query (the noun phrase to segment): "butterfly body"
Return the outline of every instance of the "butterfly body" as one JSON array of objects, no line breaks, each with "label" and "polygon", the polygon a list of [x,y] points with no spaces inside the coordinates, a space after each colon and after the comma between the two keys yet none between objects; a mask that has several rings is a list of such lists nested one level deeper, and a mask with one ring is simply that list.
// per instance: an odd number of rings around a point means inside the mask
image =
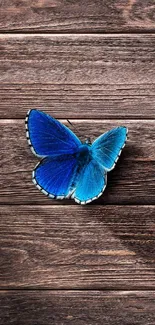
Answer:
[{"label": "butterfly body", "polygon": [[78,203],[84,204],[89,203],[93,200],[97,199],[103,192],[106,186],[107,172],[113,169],[125,143],[127,135],[127,129],[124,127],[120,127],[113,129],[102,135],[91,144],[89,138],[83,144],[76,135],[69,129],[58,121],[43,112],[36,110],[30,110],[27,115],[26,120],[26,133],[28,141],[32,151],[36,156],[41,158],[41,162],[38,163],[32,174],[34,184],[45,194],[51,198],[61,199],[71,197]]},{"label": "butterfly body", "polygon": [[84,165],[88,163],[91,158],[91,153],[90,146],[86,144],[82,144],[79,148],[77,155],[79,164],[82,165]]}]

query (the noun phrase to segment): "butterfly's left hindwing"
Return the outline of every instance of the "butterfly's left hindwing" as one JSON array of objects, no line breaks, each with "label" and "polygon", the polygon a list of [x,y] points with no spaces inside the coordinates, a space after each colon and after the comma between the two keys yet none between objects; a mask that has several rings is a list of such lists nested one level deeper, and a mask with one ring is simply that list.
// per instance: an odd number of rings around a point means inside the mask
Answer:
[{"label": "butterfly's left hindwing", "polygon": [[76,170],[77,166],[77,158],[71,155],[61,155],[54,158],[50,158],[50,157],[45,158],[38,164],[33,172],[33,181],[34,183],[43,193],[52,198],[57,198],[61,199],[67,197],[72,191],[73,190],[72,185]]},{"label": "butterfly's left hindwing", "polygon": [[104,134],[102,135],[93,142],[92,147],[92,155],[95,160],[103,166],[106,171],[109,171],[113,169],[118,159],[125,144],[127,137],[127,133],[128,131],[126,127],[119,127],[112,129]]}]

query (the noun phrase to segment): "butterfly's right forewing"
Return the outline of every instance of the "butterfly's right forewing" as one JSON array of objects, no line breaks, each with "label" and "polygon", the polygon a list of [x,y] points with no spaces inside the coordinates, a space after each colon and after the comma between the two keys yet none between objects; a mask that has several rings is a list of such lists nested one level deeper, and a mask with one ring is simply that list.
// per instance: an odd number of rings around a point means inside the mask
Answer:
[{"label": "butterfly's right forewing", "polygon": [[127,137],[127,133],[128,131],[126,127],[118,127],[109,131],[102,135],[93,142],[92,147],[92,155],[95,160],[103,166],[106,171],[110,171],[114,168],[117,161],[125,144]]}]

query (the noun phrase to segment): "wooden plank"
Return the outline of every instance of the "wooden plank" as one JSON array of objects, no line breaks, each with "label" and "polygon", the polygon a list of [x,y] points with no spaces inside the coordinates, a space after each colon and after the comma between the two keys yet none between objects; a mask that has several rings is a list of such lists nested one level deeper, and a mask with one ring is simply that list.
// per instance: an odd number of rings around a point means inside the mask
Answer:
[{"label": "wooden plank", "polygon": [[0,248],[1,252],[0,257],[0,288],[43,288],[54,289],[58,288],[69,289],[77,288],[102,289],[120,289],[124,290],[131,289],[155,289],[155,239],[154,232],[155,222],[154,218],[155,212],[155,206],[52,206],[14,206],[1,206],[0,229]]},{"label": "wooden plank", "polygon": [[0,55],[0,118],[23,118],[29,108],[38,108],[43,109],[57,118],[138,118],[155,118],[155,113],[154,107],[155,99],[155,80],[154,76],[155,66],[155,36],[152,34],[146,35],[142,34],[138,35],[45,35],[10,35],[7,34],[0,37],[0,44],[1,48]]},{"label": "wooden plank", "polygon": [[1,118],[23,118],[28,110],[31,108],[37,108],[43,110],[47,113],[52,112],[52,115],[57,118],[71,118],[75,117],[100,118],[155,118],[155,83],[141,84],[132,84],[132,79],[129,84],[94,84],[85,84],[81,85],[70,84],[66,85],[62,84],[22,84],[0,84],[0,110]]},{"label": "wooden plank", "polygon": [[2,1],[0,11],[0,31],[36,31],[69,32],[116,32],[121,31],[125,32],[140,31],[151,31],[155,29],[155,23],[154,18],[155,6],[153,0],[148,0],[142,1],[138,0],[122,1],[118,0],[114,1],[113,0],[103,1],[95,0],[65,1],[61,0],[57,1],[43,0],[37,0],[30,2],[27,0],[19,2],[9,0],[11,1]]},{"label": "wooden plank", "polygon": [[[108,174],[108,185],[103,195],[96,201],[93,204],[155,204],[155,174],[154,170],[155,164],[155,121],[142,121],[138,120],[134,121],[124,120],[99,120],[95,121],[87,120],[71,120],[76,128],[74,131],[81,135],[81,140],[91,137],[92,141],[102,133],[118,125],[126,125],[129,130],[129,135],[127,143],[117,164],[114,170]],[[0,120],[0,138],[2,138],[0,179],[1,179],[0,196],[0,203],[25,204],[63,204],[74,204],[73,200],[56,201],[48,198],[38,190],[32,182],[31,176],[32,171],[38,160],[32,153],[27,143],[25,132],[24,120]],[[61,122],[67,122],[63,120]]]},{"label": "wooden plank", "polygon": [[81,325],[121,325],[154,325],[155,321],[155,291],[145,291],[126,292],[109,291],[105,292],[101,291],[32,291],[26,291],[4,291],[0,292],[0,317],[2,325],[6,324],[39,325],[47,325],[51,324],[58,325],[76,324]]}]

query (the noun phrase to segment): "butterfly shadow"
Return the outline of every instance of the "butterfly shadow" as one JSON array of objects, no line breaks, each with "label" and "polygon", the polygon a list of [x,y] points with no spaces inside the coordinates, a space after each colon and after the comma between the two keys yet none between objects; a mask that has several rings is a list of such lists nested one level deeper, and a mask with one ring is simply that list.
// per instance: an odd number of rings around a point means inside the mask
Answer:
[{"label": "butterfly shadow", "polygon": [[[132,174],[137,176],[135,170],[140,162],[136,161],[134,162],[128,159],[131,155],[131,150],[136,153],[136,155],[140,157],[142,153],[140,148],[139,152],[132,146],[128,146],[123,151],[119,160],[118,161],[114,170],[108,173],[107,186],[102,196],[98,201],[93,201],[90,205],[94,211],[94,207],[101,207],[100,214],[96,217],[102,222],[110,224],[110,230],[112,229],[113,237],[117,238],[123,246],[127,247],[128,250],[133,252],[137,258],[142,258],[143,262],[151,264],[154,263],[155,249],[155,235],[154,212],[153,206],[143,205],[142,200],[144,198],[140,198],[136,194],[136,180],[132,179]],[[109,208],[109,213],[104,213],[104,206]],[[129,183],[126,189],[126,182]],[[136,204],[141,201],[140,205]],[[124,181],[120,180],[124,177]],[[131,170],[133,165],[133,171]]]}]

